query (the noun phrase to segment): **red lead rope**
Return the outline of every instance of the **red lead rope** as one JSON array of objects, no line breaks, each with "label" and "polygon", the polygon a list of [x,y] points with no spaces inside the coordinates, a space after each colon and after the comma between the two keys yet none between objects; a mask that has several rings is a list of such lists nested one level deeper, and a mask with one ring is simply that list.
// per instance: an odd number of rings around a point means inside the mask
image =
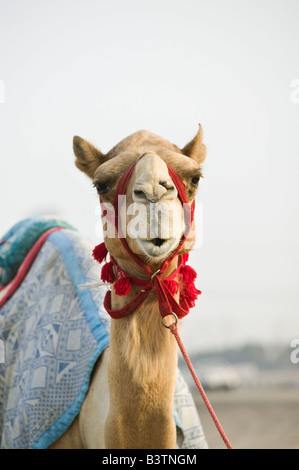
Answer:
[{"label": "red lead rope", "polygon": [[192,376],[197,387],[208,410],[222,438],[225,444],[228,449],[233,449],[218,419],[210,403],[200,382],[193,367],[189,357],[185,349],[178,331],[178,329],[175,323],[174,323],[169,326],[170,330],[175,337],[182,354]]}]

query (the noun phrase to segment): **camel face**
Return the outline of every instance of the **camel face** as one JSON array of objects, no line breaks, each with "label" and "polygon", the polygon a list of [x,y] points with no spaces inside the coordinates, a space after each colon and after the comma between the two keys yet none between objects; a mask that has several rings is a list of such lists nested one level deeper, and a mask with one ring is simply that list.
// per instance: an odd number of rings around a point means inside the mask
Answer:
[{"label": "camel face", "polygon": [[166,162],[153,152],[144,155],[139,158],[127,190],[127,206],[128,218],[127,229],[128,237],[127,241],[132,251],[142,257],[153,258],[157,261],[162,261],[173,250],[178,246],[185,227],[183,213],[182,205],[178,197],[178,193],[174,183],[169,175]]},{"label": "camel face", "polygon": [[[167,165],[171,167],[179,176],[184,185],[189,205],[194,199],[201,174],[201,166],[205,158],[206,151],[202,139],[202,130],[200,125],[197,135],[181,150],[175,145],[160,137],[147,131],[139,131],[124,139],[105,155],[81,137],[74,136],[74,152],[76,156],[76,166],[92,179],[103,204],[112,205],[117,184],[123,174],[133,163],[137,162],[127,187],[125,204],[126,212],[121,218],[122,231],[131,250],[152,267],[162,262],[178,246],[185,229],[184,208],[178,196],[177,189],[169,174]],[[112,228],[104,233],[107,250],[117,259],[126,258],[118,239],[118,234]],[[193,237],[191,243],[185,245],[185,251],[191,249],[195,241]]]}]

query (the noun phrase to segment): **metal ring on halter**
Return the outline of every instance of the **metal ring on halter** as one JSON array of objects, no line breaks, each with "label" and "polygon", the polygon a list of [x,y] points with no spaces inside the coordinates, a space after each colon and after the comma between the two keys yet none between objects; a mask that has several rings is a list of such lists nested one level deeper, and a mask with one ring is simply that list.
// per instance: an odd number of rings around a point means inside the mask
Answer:
[{"label": "metal ring on halter", "polygon": [[[168,315],[173,315],[175,320],[174,324],[176,327],[178,320],[178,319],[177,315],[173,312],[170,314]],[[164,322],[163,319],[165,318],[163,317],[161,317],[161,321],[164,327],[169,329],[170,327],[171,326],[167,326]],[[168,316],[167,314],[166,316]]]},{"label": "metal ring on halter", "polygon": [[154,273],[153,273],[151,277],[151,281],[153,281],[154,277],[162,270],[160,269],[159,269]]}]

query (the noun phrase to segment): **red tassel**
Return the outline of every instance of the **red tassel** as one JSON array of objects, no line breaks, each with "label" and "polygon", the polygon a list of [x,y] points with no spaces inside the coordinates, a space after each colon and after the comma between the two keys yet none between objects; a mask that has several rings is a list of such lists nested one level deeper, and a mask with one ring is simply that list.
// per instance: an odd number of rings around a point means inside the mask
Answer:
[{"label": "red tassel", "polygon": [[[180,273],[183,284],[183,290],[181,298],[188,306],[190,308],[195,306],[195,302],[198,297],[202,292],[196,288],[194,283],[197,276],[196,271],[191,267],[183,264],[180,269]],[[187,258],[182,261],[187,261]]]},{"label": "red tassel", "polygon": [[164,281],[163,282],[170,292],[173,295],[177,293],[180,286],[178,282],[174,280],[167,280],[167,279]]},{"label": "red tassel", "polygon": [[181,264],[185,265],[187,262],[189,258],[189,253],[184,253],[180,255],[180,260]]},{"label": "red tassel", "polygon": [[187,285],[194,283],[195,279],[196,279],[197,275],[196,271],[191,267],[186,265],[182,265],[184,266],[181,266],[180,271],[181,278],[184,284]]},{"label": "red tassel", "polygon": [[186,284],[184,287],[183,294],[182,292],[182,297],[190,308],[195,306],[195,302],[198,297],[201,293],[201,291],[196,288],[193,282],[190,284]]},{"label": "red tassel", "polygon": [[115,280],[116,279],[113,270],[113,262],[111,261],[109,262],[104,264],[101,271],[101,278],[103,282],[113,283]]},{"label": "red tassel", "polygon": [[106,257],[108,252],[104,242],[95,247],[92,253],[95,260],[99,262],[100,264]]},{"label": "red tassel", "polygon": [[120,296],[122,296],[126,295],[130,292],[131,288],[131,282],[129,278],[130,277],[124,276],[126,277],[121,277],[114,285],[115,293]]}]

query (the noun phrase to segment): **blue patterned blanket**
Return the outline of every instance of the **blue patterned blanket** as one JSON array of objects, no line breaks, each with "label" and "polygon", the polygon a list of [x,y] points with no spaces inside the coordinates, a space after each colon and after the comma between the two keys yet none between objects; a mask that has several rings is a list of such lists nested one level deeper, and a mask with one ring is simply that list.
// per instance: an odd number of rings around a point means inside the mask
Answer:
[{"label": "blue patterned blanket", "polygon": [[[47,448],[66,431],[78,413],[87,391],[91,372],[98,357],[109,344],[110,318],[102,306],[106,288],[82,290],[77,285],[99,281],[99,266],[91,256],[92,244],[83,239],[67,224],[47,219],[43,227],[43,219],[26,220],[3,237],[6,242],[0,243],[0,270],[2,267],[2,281],[11,281],[25,258],[28,251],[44,230],[57,225],[64,229],[50,234],[39,251],[27,274],[18,288],[0,309],[0,338],[5,350],[4,362],[0,363],[0,448],[16,449],[25,448]],[[181,374],[178,371],[174,415],[178,431],[178,446],[182,448],[206,448],[207,444],[191,394]],[[25,221],[30,229],[26,237]],[[21,246],[27,248],[22,250],[18,248],[18,239]]]}]

